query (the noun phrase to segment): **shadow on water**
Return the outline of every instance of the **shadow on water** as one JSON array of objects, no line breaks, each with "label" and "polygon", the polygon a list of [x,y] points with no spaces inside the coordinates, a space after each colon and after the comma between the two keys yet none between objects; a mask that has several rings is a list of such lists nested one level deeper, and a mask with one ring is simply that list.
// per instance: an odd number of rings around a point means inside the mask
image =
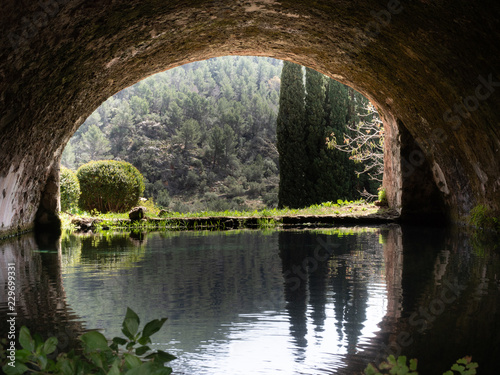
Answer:
[{"label": "shadow on water", "polygon": [[[324,374],[360,374],[367,363],[380,361],[390,354],[419,358],[419,369],[422,374],[442,374],[460,357],[471,355],[480,365],[481,374],[495,373],[500,345],[500,257],[497,240],[472,237],[456,229],[390,225],[380,227],[339,230],[220,233],[111,233],[77,236],[64,233],[62,238],[41,232],[0,243],[0,259],[3,281],[7,263],[15,263],[17,275],[17,327],[24,325],[46,337],[54,335],[60,340],[59,350],[67,350],[85,328],[101,328],[110,337],[118,334],[125,309],[128,305],[138,312],[143,322],[168,315],[169,319],[158,339],[162,349],[178,349],[177,373],[205,373],[214,369],[225,369],[235,374],[242,369],[226,367],[228,361],[247,370],[255,360],[246,363],[249,347],[264,356],[275,350],[265,361],[272,363],[265,373]],[[0,314],[6,312],[6,286],[0,294]],[[7,332],[6,320],[0,322],[1,332]]]}]

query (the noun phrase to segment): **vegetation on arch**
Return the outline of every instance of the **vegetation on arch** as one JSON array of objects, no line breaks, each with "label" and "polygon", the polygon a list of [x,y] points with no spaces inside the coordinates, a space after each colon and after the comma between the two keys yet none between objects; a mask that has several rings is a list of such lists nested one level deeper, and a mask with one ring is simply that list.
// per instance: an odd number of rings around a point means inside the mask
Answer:
[{"label": "vegetation on arch", "polygon": [[110,212],[125,212],[138,205],[139,199],[144,191],[144,179],[141,173],[131,164],[124,161],[103,160],[99,161],[92,161],[80,167],[77,172],[77,176],[80,183],[81,193],[79,201],[79,207],[84,210],[89,211],[95,210],[103,213]]}]

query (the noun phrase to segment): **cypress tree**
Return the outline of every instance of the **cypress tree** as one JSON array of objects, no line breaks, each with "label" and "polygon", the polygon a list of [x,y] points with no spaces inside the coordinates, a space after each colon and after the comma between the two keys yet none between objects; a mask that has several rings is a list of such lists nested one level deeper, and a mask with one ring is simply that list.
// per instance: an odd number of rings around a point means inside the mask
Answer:
[{"label": "cypress tree", "polygon": [[[327,136],[334,132],[338,142],[343,142],[346,126],[348,120],[350,100],[349,99],[348,87],[332,79],[328,79],[326,100],[325,104]],[[329,156],[329,162],[326,167],[331,171],[324,179],[322,189],[325,189],[325,185],[333,184],[333,190],[332,195],[334,200],[339,199],[351,199],[355,196],[353,188],[356,176],[354,172],[354,163],[349,159],[349,155],[334,149],[325,151]]]},{"label": "cypress tree", "polygon": [[307,205],[318,203],[322,203],[325,194],[320,194],[319,187],[319,182],[325,173],[329,173],[329,170],[323,170],[324,164],[323,158],[328,156],[320,150],[326,149],[325,138],[325,112],[324,108],[325,96],[325,79],[322,74],[310,68],[306,68],[306,78],[305,119],[307,130],[306,150],[308,158],[308,167],[305,172],[306,178],[306,201]]},{"label": "cypress tree", "polygon": [[284,207],[297,208],[305,206],[306,196],[306,186],[305,171],[308,161],[305,149],[306,131],[304,124],[305,106],[304,102],[305,96],[302,67],[299,65],[285,61],[282,69],[279,108],[277,119],[277,147],[279,154],[280,179],[278,195],[278,207]]}]

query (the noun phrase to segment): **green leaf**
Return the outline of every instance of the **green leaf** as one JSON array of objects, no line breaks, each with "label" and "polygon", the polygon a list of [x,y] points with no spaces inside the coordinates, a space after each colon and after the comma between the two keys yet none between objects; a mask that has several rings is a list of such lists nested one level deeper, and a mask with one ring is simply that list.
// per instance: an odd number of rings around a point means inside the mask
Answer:
[{"label": "green leaf", "polygon": [[121,373],[119,369],[118,364],[119,363],[115,362],[110,369],[107,374],[108,375],[120,375]]},{"label": "green leaf", "polygon": [[112,341],[117,344],[120,345],[125,345],[127,342],[127,340],[119,337],[114,337]]},{"label": "green leaf", "polygon": [[364,374],[367,375],[373,375],[380,374],[380,373],[370,362],[364,371]]},{"label": "green leaf", "polygon": [[150,347],[146,346],[142,346],[136,349],[136,355],[140,356],[144,355],[147,351],[151,350]]},{"label": "green leaf", "polygon": [[387,358],[388,363],[392,365],[396,365],[397,363],[395,357],[393,355],[389,355]]},{"label": "green leaf", "polygon": [[168,353],[158,350],[158,351],[149,355],[144,358],[149,359],[154,359],[154,361],[162,363],[162,364],[176,359],[178,358]]},{"label": "green leaf", "polygon": [[406,365],[407,357],[405,356],[399,356],[397,359],[397,364],[400,366],[404,366]]},{"label": "green leaf", "polygon": [[160,319],[162,320],[156,319],[151,321],[147,323],[142,332],[142,336],[141,339],[143,338],[147,338],[149,339],[152,335],[160,330],[165,322],[166,322],[167,318]]},{"label": "green leaf", "polygon": [[43,348],[43,353],[47,354],[46,355],[50,354],[55,351],[58,341],[56,337],[51,337],[45,341]]},{"label": "green leaf", "polygon": [[128,308],[127,307],[127,312],[124,320],[122,324],[122,331],[129,339],[133,340],[137,332],[140,322],[140,320],[138,316],[132,309]]},{"label": "green leaf", "polygon": [[72,355],[71,351],[69,355],[63,354],[58,360],[57,367],[62,375],[74,375],[76,372],[75,367],[75,360],[67,357]]},{"label": "green leaf", "polygon": [[25,363],[29,358],[32,354],[28,349],[19,349],[21,350],[17,350],[15,355],[16,359],[16,362]]},{"label": "green leaf", "polygon": [[19,341],[22,347],[25,349],[29,350],[30,352],[34,352],[35,348],[35,344],[33,338],[32,338],[29,330],[27,327],[23,326],[20,331],[19,337]]},{"label": "green leaf", "polygon": [[410,362],[410,367],[409,365],[410,370],[415,371],[417,370],[417,366],[418,362],[417,359],[411,359]]},{"label": "green leaf", "polygon": [[136,368],[142,365],[142,361],[138,357],[128,353],[123,354],[125,358],[125,362],[128,368],[131,369]]},{"label": "green leaf", "polygon": [[452,365],[451,370],[462,372],[465,368],[464,366],[459,365],[455,363],[455,364]]},{"label": "green leaf", "polygon": [[21,375],[28,371],[28,367],[23,364],[16,361],[14,364],[14,368],[8,364],[4,365],[2,368],[3,372],[7,375]]},{"label": "green leaf", "polygon": [[454,373],[450,370],[449,370],[444,373],[442,374],[445,375],[454,375]]},{"label": "green leaf", "polygon": [[104,369],[103,359],[100,353],[94,352],[93,352],[89,354],[89,356],[92,362],[98,367]]},{"label": "green leaf", "polygon": [[37,361],[39,366],[41,370],[45,370],[47,366],[48,362],[46,355],[42,354],[41,354],[37,356]]},{"label": "green leaf", "polygon": [[80,337],[88,351],[103,350],[109,350],[107,339],[100,332],[96,331],[91,331],[84,334]]}]

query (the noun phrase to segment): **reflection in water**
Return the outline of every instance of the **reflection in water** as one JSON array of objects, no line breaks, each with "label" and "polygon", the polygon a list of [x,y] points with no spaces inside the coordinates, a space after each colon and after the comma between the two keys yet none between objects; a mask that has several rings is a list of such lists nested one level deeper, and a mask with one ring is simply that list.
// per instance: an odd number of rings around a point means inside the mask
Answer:
[{"label": "reflection in water", "polygon": [[68,351],[82,331],[82,326],[76,315],[68,308],[61,270],[61,249],[59,238],[42,233],[31,233],[10,241],[0,242],[0,315],[0,338],[7,338],[7,323],[5,318],[8,310],[7,299],[7,263],[15,263],[16,272],[16,328],[18,333],[22,325],[28,326],[33,333],[38,333],[45,337],[54,336],[58,338],[58,343],[55,355],[60,351]]},{"label": "reflection in water", "polygon": [[[388,354],[402,354],[419,358],[419,369],[426,374],[442,374],[459,356],[470,355],[479,362],[482,373],[494,373],[495,359],[500,347],[499,311],[500,283],[500,263],[498,251],[473,241],[461,233],[410,227],[391,226],[358,230],[286,231],[265,233],[257,231],[202,233],[109,234],[78,236],[64,234],[60,243],[27,236],[3,244],[0,248],[1,277],[5,280],[5,263],[16,262],[20,282],[19,321],[42,334],[57,333],[67,347],[82,327],[99,328],[109,337],[120,335],[121,324],[127,305],[137,311],[143,322],[160,317],[170,317],[163,329],[154,336],[156,348],[175,352],[180,358],[172,363],[177,374],[276,374],[358,374],[368,362],[383,358]],[[6,287],[0,290],[0,314],[6,311]]]}]

